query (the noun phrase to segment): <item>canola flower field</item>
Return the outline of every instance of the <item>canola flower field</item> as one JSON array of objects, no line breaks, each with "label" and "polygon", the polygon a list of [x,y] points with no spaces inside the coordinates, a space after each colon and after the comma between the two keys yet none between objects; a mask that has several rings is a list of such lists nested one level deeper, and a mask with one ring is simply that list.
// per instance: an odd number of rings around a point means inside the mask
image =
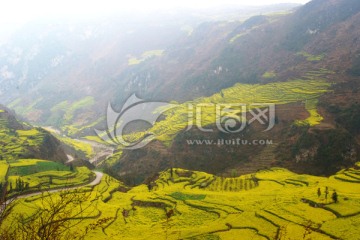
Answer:
[{"label": "canola flower field", "polygon": [[[96,230],[87,235],[86,239],[211,239],[347,239],[358,239],[358,230],[360,226],[360,171],[358,166],[338,172],[332,177],[321,177],[306,175],[299,175],[282,168],[274,168],[243,176],[232,178],[224,178],[202,172],[190,171],[182,169],[174,169],[162,172],[157,179],[147,185],[140,185],[130,189],[120,182],[105,174],[101,182],[97,186],[82,188],[82,190],[91,194],[88,204],[97,203],[86,214],[83,221],[73,231],[81,231],[96,220],[106,219]],[[11,221],[11,217],[21,212],[30,215],[34,214],[34,206],[40,206],[44,196],[34,196],[24,199],[17,200],[14,211],[8,220],[8,225]],[[331,197],[335,189],[338,195],[338,203],[334,202]],[[329,192],[325,197],[326,186]]]}]

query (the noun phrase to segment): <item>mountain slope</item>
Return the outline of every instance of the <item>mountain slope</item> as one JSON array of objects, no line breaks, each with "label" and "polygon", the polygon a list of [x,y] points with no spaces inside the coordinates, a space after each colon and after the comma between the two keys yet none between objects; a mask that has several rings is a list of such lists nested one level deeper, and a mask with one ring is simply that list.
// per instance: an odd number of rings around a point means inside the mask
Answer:
[{"label": "mountain slope", "polygon": [[[172,112],[162,117],[166,119],[151,129],[160,133],[156,140],[143,149],[132,151],[119,148],[109,161],[105,161],[105,167],[115,176],[126,178],[131,183],[141,182],[154,173],[173,166],[206,171],[216,174],[243,173],[273,166],[283,166],[298,172],[329,175],[344,167],[352,165],[358,159],[359,145],[358,122],[360,38],[360,7],[358,2],[353,0],[315,0],[289,14],[267,14],[252,17],[243,21],[201,21],[197,18],[169,17],[171,26],[162,23],[163,18],[156,19],[139,26],[134,18],[123,26],[123,19],[82,25],[59,24],[37,29],[35,39],[25,41],[26,32],[22,32],[18,38],[21,44],[29,45],[24,54],[14,45],[3,49],[2,83],[3,91],[9,90],[11,98],[4,99],[12,107],[34,121],[58,127],[69,135],[78,136],[93,135],[93,127],[104,127],[105,107],[109,100],[118,112],[123,102],[134,92],[148,101],[177,101],[182,107],[180,113]],[[198,104],[202,101],[214,103],[239,102],[247,104],[268,102],[276,104],[276,125],[268,133],[255,124],[239,134],[224,136],[218,131],[214,119],[206,118],[204,125],[215,130],[211,135],[194,129],[185,132],[187,117],[185,105],[189,103]],[[228,140],[239,138],[250,140],[270,139],[276,147],[262,146],[189,146],[187,140],[208,139],[216,141],[220,138]],[[112,26],[111,21],[119,23],[119,30]],[[142,132],[130,136],[140,137],[146,133]],[[26,81],[21,78],[24,73],[28,73]],[[354,121],[347,120],[347,116],[354,117]]]},{"label": "mountain slope", "polygon": [[[211,49],[200,50],[206,54],[213,54],[214,42],[208,42],[204,37],[221,40],[236,23],[250,16],[263,12],[286,11],[297,5],[285,5],[245,8],[230,7],[214,10],[168,11],[146,14],[122,14],[96,19],[86,19],[82,21],[57,19],[49,21],[39,21],[28,24],[18,31],[0,51],[0,101],[18,112],[33,122],[55,126],[70,135],[86,135],[93,134],[92,128],[103,120],[105,107],[109,101],[120,104],[134,92],[145,97],[164,95],[163,99],[171,100],[166,90],[159,92],[162,87],[169,84],[173,87],[175,83],[181,82],[185,72],[185,59],[193,56],[186,55],[203,43]],[[192,68],[199,68],[204,58],[200,54],[196,54]],[[227,22],[236,20],[232,23]],[[221,28],[222,23],[225,27]]]},{"label": "mountain slope", "polygon": [[40,128],[34,128],[29,125],[25,125],[17,120],[14,114],[8,109],[0,105],[0,131],[1,136],[0,145],[1,145],[0,154],[1,160],[5,160],[10,161],[20,159],[18,158],[25,159],[33,158],[40,159],[46,159],[56,161],[63,163],[67,160],[67,158],[63,150],[59,141],[48,132]]},{"label": "mountain slope", "polygon": [[[158,66],[164,67],[157,79],[161,79],[162,73],[176,76],[158,85],[154,81],[153,89],[157,88],[157,95],[166,99],[168,95],[176,99],[186,99],[190,97],[207,95],[219,91],[217,96],[224,94],[224,87],[228,87],[237,82],[261,83],[263,87],[272,82],[288,81],[290,89],[295,88],[289,80],[300,79],[305,85],[312,81],[319,82],[324,80],[331,84],[330,91],[321,96],[314,102],[308,100],[277,105],[277,123],[273,129],[267,133],[262,133],[257,127],[251,127],[240,134],[225,136],[200,132],[193,129],[184,134],[181,130],[169,148],[160,147],[158,142],[152,143],[144,149],[119,151],[109,163],[109,171],[125,179],[145,179],[150,176],[153,169],[163,170],[173,165],[194,170],[203,170],[217,174],[234,172],[239,173],[246,173],[273,166],[283,166],[297,172],[321,175],[329,175],[339,171],[342,167],[351,166],[359,157],[358,112],[360,108],[358,91],[359,85],[357,74],[360,30],[357,24],[360,20],[360,11],[359,4],[352,1],[329,1],[315,0],[301,8],[293,14],[275,19],[271,17],[254,18],[235,27],[222,26],[221,32],[215,32],[215,38],[210,37],[212,31],[221,29],[217,24],[201,26],[205,38],[200,38],[203,43],[198,45],[193,51],[188,51],[189,57],[179,58],[177,62],[172,62],[169,55],[148,64],[152,72]],[[223,139],[271,139],[276,146],[223,146],[219,147],[199,145],[189,146],[188,140],[204,139],[217,141],[219,137]],[[302,125],[298,121],[309,120],[309,115],[319,120]],[[259,103],[265,100],[260,96],[253,95],[252,102]],[[181,72],[174,74],[176,64],[181,62]],[[262,161],[264,154],[273,156],[267,161]],[[236,102],[248,103],[243,96]],[[216,126],[210,124],[209,127],[216,131]],[[273,98],[279,97],[274,89]],[[224,34],[234,28],[232,34]],[[178,80],[177,84],[173,83],[174,78]],[[238,90],[232,93],[241,95]],[[185,52],[184,48],[178,52]],[[209,47],[210,42],[215,44]]]}]

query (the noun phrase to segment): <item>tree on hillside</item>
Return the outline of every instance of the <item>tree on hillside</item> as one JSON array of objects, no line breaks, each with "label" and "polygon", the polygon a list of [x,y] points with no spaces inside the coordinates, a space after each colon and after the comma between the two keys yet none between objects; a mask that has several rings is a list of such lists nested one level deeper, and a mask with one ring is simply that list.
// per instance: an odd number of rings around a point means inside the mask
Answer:
[{"label": "tree on hillside", "polygon": [[24,181],[19,177],[20,178],[16,179],[16,186],[15,190],[19,192],[21,192],[29,187],[29,183],[28,183]]},{"label": "tree on hillside", "polygon": [[[83,239],[91,231],[102,226],[100,225],[105,224],[111,219],[100,219],[89,225],[85,229],[85,231],[80,231],[74,227],[81,224],[84,220],[99,217],[93,215],[98,211],[94,201],[90,201],[91,192],[82,192],[79,190],[61,191],[60,192],[51,194],[47,192],[43,192],[37,204],[34,204],[34,210],[32,214],[24,213],[12,213],[12,209],[5,205],[6,214],[7,213],[0,223],[0,239],[8,240],[9,239],[26,240],[30,239],[35,240],[49,240],[72,239]],[[11,222],[5,227],[3,221],[11,215]]]},{"label": "tree on hillside", "polygon": [[13,203],[14,199],[7,199],[6,196],[7,192],[6,190],[6,186],[7,185],[6,183],[2,185],[5,190],[1,192],[3,194],[0,194],[0,239],[3,240],[8,240],[17,239],[7,230],[9,229],[4,229],[1,227],[6,218],[9,216],[15,204]]}]

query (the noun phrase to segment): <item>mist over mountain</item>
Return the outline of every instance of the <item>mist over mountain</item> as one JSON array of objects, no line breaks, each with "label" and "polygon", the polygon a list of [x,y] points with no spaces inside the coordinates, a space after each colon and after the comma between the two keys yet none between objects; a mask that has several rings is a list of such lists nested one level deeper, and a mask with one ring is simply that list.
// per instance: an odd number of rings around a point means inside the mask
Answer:
[{"label": "mist over mountain", "polygon": [[[7,104],[30,120],[38,123],[60,127],[80,121],[81,125],[89,124],[98,120],[104,113],[107,103],[111,101],[117,105],[121,104],[130,94],[135,92],[142,97],[155,96],[159,99],[172,100],[161,96],[152,89],[157,89],[160,82],[180,81],[181,76],[174,76],[183,66],[177,64],[170,67],[171,80],[167,75],[158,80],[159,69],[147,70],[160,58],[170,56],[170,62],[178,61],[173,57],[180,57],[200,43],[196,38],[202,38],[202,33],[214,25],[224,25],[224,31],[228,31],[227,26],[233,26],[252,15],[271,12],[280,12],[295,8],[295,4],[282,4],[273,6],[261,7],[244,7],[240,8],[226,7],[220,9],[196,10],[178,10],[144,13],[122,13],[117,15],[78,19],[74,17],[69,19],[56,18],[52,19],[35,20],[23,26],[14,33],[7,44],[2,45],[0,54],[1,58],[0,78],[1,84],[0,90],[1,102]],[[64,109],[60,108],[65,101],[72,105],[78,102],[85,102],[86,108],[76,110],[75,115],[70,119],[64,115]],[[183,49],[178,53],[179,46]]]},{"label": "mist over mountain", "polygon": [[[328,1],[315,0],[303,6],[287,4],[260,7],[228,7],[203,10],[165,10],[154,13],[132,13],[82,19],[64,19],[38,20],[28,23],[14,33],[6,44],[2,45],[0,51],[0,101],[33,123],[58,128],[65,134],[75,137],[86,137],[95,135],[94,128],[105,128],[106,109],[109,103],[118,111],[127,98],[135,92],[139,98],[151,101],[161,101],[181,103],[214,96],[231,90],[239,84],[252,84],[256,86],[272,87],[271,83],[282,83],[298,80],[306,87],[308,81],[325,81],[332,85],[329,90],[319,90],[325,92],[314,102],[308,103],[305,97],[292,102],[287,100],[290,96],[280,100],[276,129],[267,135],[250,128],[240,137],[271,138],[276,143],[270,147],[225,147],[218,151],[212,148],[204,153],[203,146],[187,148],[184,140],[197,137],[205,138],[210,136],[194,130],[186,133],[179,129],[165,142],[158,139],[144,149],[127,152],[119,148],[111,164],[103,163],[117,175],[121,176],[132,171],[142,180],[153,173],[167,168],[172,164],[185,168],[208,171],[214,173],[228,173],[233,169],[245,173],[269,166],[284,166],[296,171],[318,174],[330,174],[338,170],[341,165],[350,165],[358,148],[357,134],[348,130],[354,128],[356,123],[344,121],[345,116],[358,108],[357,99],[360,48],[358,23],[360,6],[357,1],[347,0]],[[328,150],[319,147],[334,134],[340,134],[345,139],[343,148],[339,148],[339,157],[325,169],[319,152]],[[309,125],[294,128],[293,123],[305,119]],[[310,149],[302,143],[310,138],[316,147]],[[309,161],[302,161],[302,155],[311,156]],[[312,117],[317,117],[316,124],[309,122]],[[291,146],[295,148],[291,153],[287,149]],[[139,171],[137,164],[145,167]],[[227,138],[236,138],[240,135],[234,135]],[[226,156],[230,161],[221,161]],[[307,94],[305,90],[295,90]]]}]

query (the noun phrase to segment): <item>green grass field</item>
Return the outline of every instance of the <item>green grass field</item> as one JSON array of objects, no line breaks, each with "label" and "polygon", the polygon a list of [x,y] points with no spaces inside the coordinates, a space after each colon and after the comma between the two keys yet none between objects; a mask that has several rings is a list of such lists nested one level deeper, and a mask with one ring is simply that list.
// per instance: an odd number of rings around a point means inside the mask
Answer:
[{"label": "green grass field", "polygon": [[10,163],[10,168],[9,175],[19,175],[21,176],[28,175],[40,172],[51,171],[51,170],[64,171],[69,171],[69,167],[59,163],[48,161],[34,160],[29,159],[25,160],[20,160],[13,163]]},{"label": "green grass field", "polygon": [[[217,177],[207,173],[174,169],[172,178],[169,170],[161,173],[158,179],[151,184],[151,192],[146,185],[136,186],[126,193],[115,191],[124,184],[106,175],[98,186],[86,189],[92,194],[89,202],[96,200],[96,208],[91,212],[92,219],[86,219],[72,231],[80,231],[98,219],[110,219],[98,229],[88,235],[86,239],[234,239],[234,236],[241,236],[241,239],[341,239],[354,240],[358,239],[358,230],[360,226],[360,182],[358,178],[360,170],[354,168],[341,171],[330,178],[296,174],[285,169],[273,168],[248,175],[232,178],[225,178]],[[41,197],[36,196],[25,199],[20,199],[14,213],[21,211],[33,215],[33,204],[40,204]],[[336,189],[340,200],[335,204],[331,199],[331,195]],[[128,216],[124,217],[121,213],[124,209],[128,210]],[[325,187],[329,188],[329,195],[325,198]],[[174,214],[168,218],[166,213],[172,210]],[[317,195],[317,188],[321,188],[321,196]]]}]

